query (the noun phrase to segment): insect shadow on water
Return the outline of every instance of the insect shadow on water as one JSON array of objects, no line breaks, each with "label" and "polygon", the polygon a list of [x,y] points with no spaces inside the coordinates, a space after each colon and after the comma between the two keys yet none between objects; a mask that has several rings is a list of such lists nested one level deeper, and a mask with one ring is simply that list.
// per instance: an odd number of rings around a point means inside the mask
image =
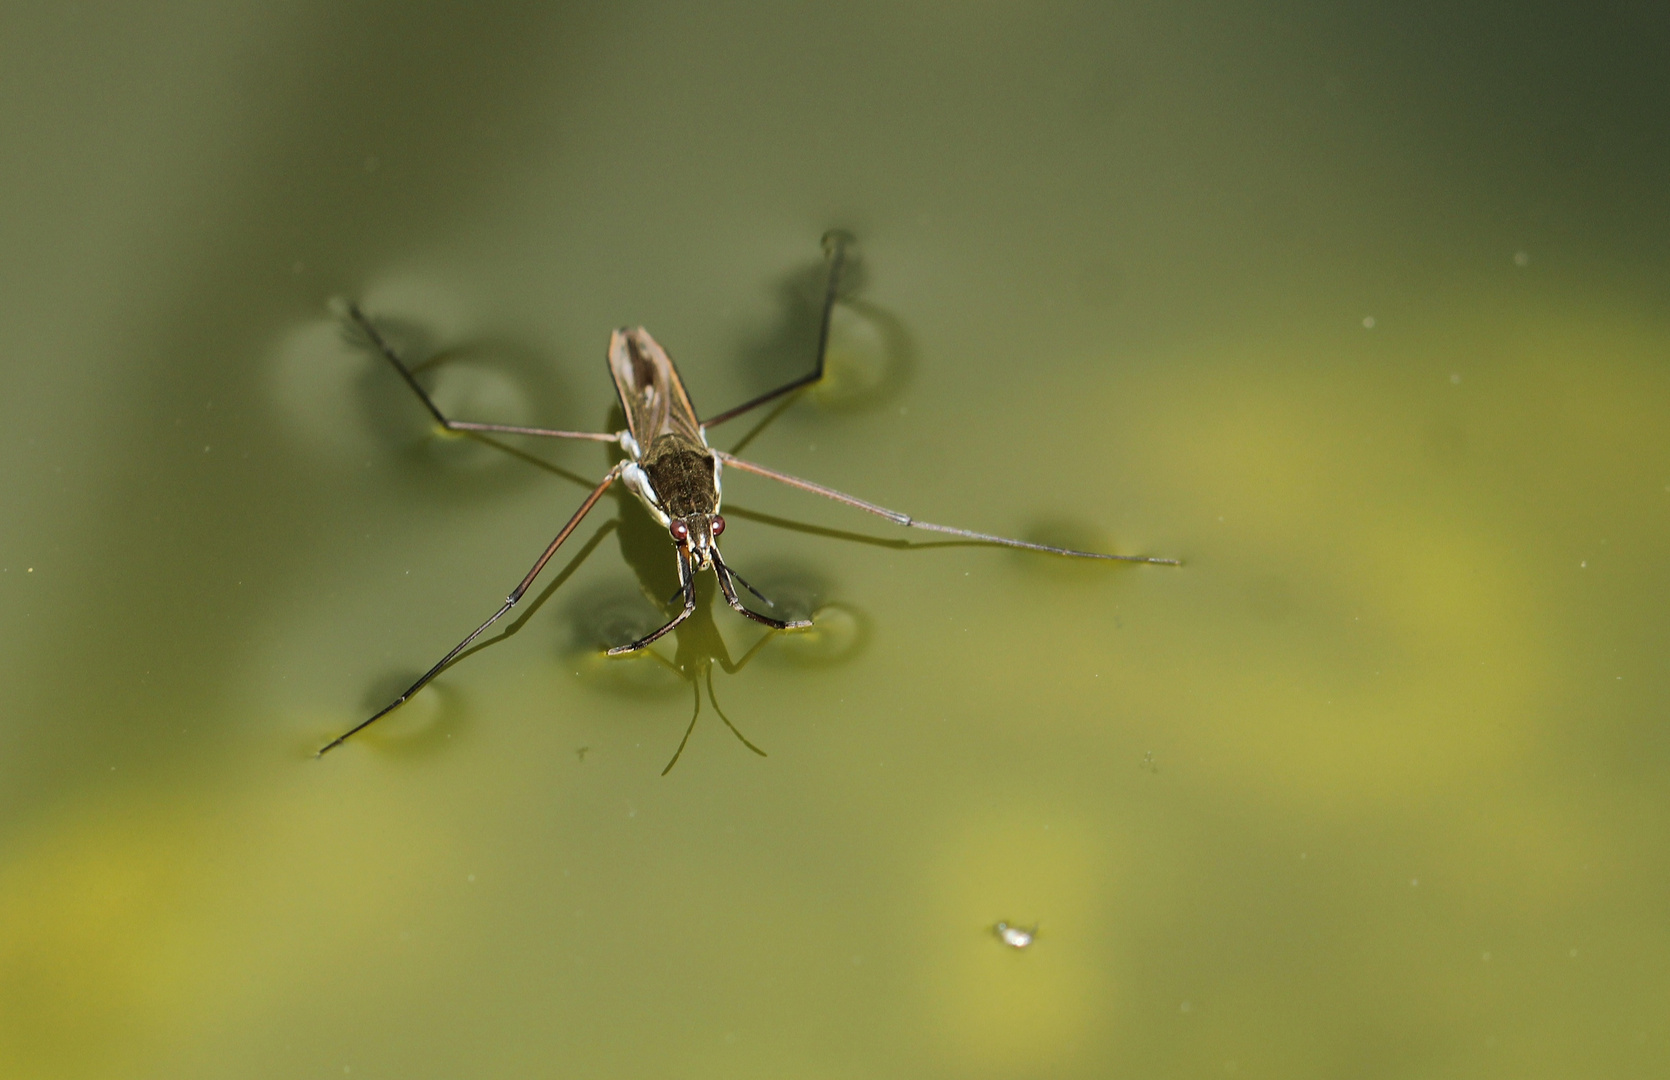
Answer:
[{"label": "insect shadow on water", "polygon": [[[449,747],[456,736],[467,735],[474,722],[467,693],[441,682],[432,687],[434,692],[392,720],[397,725],[392,731],[372,733],[383,735],[378,744],[380,752],[409,759],[429,757]],[[390,668],[384,675],[369,682],[361,699],[361,706],[368,710],[379,707],[401,688],[409,684],[415,673],[409,669]]]},{"label": "insect shadow on water", "polygon": [[[699,585],[697,610],[677,629],[674,657],[666,658],[653,646],[627,657],[600,656],[601,650],[643,631],[648,611],[639,596],[626,594],[620,586],[594,592],[572,610],[576,651],[583,651],[600,659],[613,687],[628,693],[657,693],[669,683],[688,682],[693,700],[692,714],[677,748],[662,771],[664,776],[679,762],[701,715],[704,688],[710,704],[730,732],[746,747],[763,758],[767,753],[741,732],[718,703],[714,682],[715,666],[730,675],[741,671],[771,640],[770,631],[764,632],[739,660],[734,661],[711,616],[713,585],[704,578]],[[646,680],[646,664],[661,674],[662,680]]]},{"label": "insect shadow on water", "polygon": [[[829,269],[812,371],[702,422],[670,357],[643,327],[617,329],[611,336],[607,358],[627,427],[613,433],[558,430],[520,425],[454,420],[445,414],[372,321],[355,305],[348,305],[349,317],[445,431],[478,435],[521,435],[612,443],[626,453],[605,474],[497,610],[387,706],[320,749],[321,756],[401,705],[473,646],[485,632],[521,601],[549,561],[618,479],[671,537],[678,571],[678,588],[672,599],[683,596],[683,607],[660,627],[631,642],[609,648],[606,655],[617,656],[642,650],[688,621],[698,608],[697,575],[711,568],[727,604],[739,614],[772,630],[805,630],[814,626],[810,618],[781,619],[758,612],[741,600],[737,584],[771,608],[775,604],[726,563],[716,542],[727,526],[720,510],[722,470],[728,466],[851,506],[901,525],[958,537],[961,543],[989,544],[1079,558],[1176,565],[1178,560],[1077,550],[927,522],[809,480],[783,473],[710,446],[707,430],[821,381],[850,237],[834,231],[823,238]],[[740,440],[746,444],[781,406]]]},{"label": "insect shadow on water", "polygon": [[623,506],[615,533],[624,561],[637,573],[637,588],[608,584],[575,598],[568,613],[573,632],[572,651],[591,657],[593,669],[609,677],[610,684],[626,693],[655,693],[645,665],[673,681],[689,682],[693,699],[692,715],[676,751],[662,772],[665,776],[679,761],[701,715],[703,688],[714,712],[737,739],[761,757],[767,753],[742,733],[717,701],[714,670],[736,675],[772,645],[789,650],[788,662],[826,665],[852,659],[865,644],[867,620],[845,604],[827,602],[828,586],[814,571],[786,565],[767,565],[758,577],[777,612],[796,622],[811,622],[813,628],[785,639],[766,628],[736,660],[712,618],[714,581],[699,578],[696,608],[676,630],[674,653],[670,660],[653,646],[628,654],[609,656],[605,651],[641,637],[654,628],[654,608],[664,608],[685,594],[682,586],[667,595],[672,581],[666,571],[664,531],[645,515]]}]

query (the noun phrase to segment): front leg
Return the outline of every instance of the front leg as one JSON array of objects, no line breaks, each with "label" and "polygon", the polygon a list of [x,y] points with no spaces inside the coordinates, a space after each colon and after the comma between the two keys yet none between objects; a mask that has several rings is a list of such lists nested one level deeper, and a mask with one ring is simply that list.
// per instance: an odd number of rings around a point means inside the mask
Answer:
[{"label": "front leg", "polygon": [[696,601],[693,571],[688,554],[682,546],[677,551],[682,589],[685,596],[685,606],[681,611],[663,626],[646,636],[630,644],[611,648],[606,653],[610,656],[619,656],[640,650],[662,637],[688,618],[695,611]]},{"label": "front leg", "polygon": [[742,604],[731,580],[732,573],[719,557],[716,549],[712,551],[716,572],[723,593],[729,605],[739,613],[750,619],[775,630],[796,630],[809,628],[814,624],[808,620],[780,621],[756,613]]}]

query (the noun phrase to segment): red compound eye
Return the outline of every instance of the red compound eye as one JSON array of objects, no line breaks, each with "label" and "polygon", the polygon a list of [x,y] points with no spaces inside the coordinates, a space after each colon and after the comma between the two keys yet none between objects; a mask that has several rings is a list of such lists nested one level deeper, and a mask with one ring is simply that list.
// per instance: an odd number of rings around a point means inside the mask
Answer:
[{"label": "red compound eye", "polygon": [[711,535],[717,536],[723,533],[725,529],[725,521],[723,517],[719,515],[715,515],[711,524]]},{"label": "red compound eye", "polygon": [[669,527],[671,535],[677,540],[683,541],[688,539],[689,535],[689,529],[686,523],[681,520],[676,520],[671,523]]}]

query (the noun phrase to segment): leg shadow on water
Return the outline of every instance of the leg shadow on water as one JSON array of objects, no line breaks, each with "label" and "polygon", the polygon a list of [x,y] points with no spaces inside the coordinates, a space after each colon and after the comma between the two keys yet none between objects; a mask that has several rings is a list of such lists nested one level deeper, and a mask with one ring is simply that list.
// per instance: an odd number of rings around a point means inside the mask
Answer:
[{"label": "leg shadow on water", "polygon": [[[911,380],[917,360],[917,347],[906,323],[886,307],[858,298],[868,276],[860,247],[848,245],[839,298],[833,309],[823,379],[799,391],[789,394],[757,415],[726,429],[721,441],[730,443],[730,452],[741,453],[754,439],[786,413],[797,422],[819,424],[828,414],[865,412],[893,402]],[[771,286],[778,315],[771,326],[750,334],[737,344],[737,351],[748,385],[759,392],[805,374],[808,357],[816,356],[828,270],[823,259],[781,275]]]},{"label": "leg shadow on water", "polygon": [[[453,687],[431,685],[432,694],[418,695],[408,703],[411,707],[400,710],[388,718],[392,723],[372,727],[365,735],[381,751],[405,758],[429,757],[450,746],[455,737],[465,735],[473,724],[467,698]],[[420,672],[409,669],[390,670],[385,676],[370,683],[361,701],[361,708],[368,712],[378,709],[412,682]]]}]

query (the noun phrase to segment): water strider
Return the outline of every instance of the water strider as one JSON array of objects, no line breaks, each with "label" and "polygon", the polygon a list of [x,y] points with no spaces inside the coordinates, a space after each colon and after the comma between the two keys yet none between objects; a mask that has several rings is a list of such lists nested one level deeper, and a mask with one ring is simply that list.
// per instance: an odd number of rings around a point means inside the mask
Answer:
[{"label": "water strider", "polygon": [[829,335],[849,238],[836,231],[823,237],[829,264],[815,363],[809,373],[701,422],[672,359],[643,327],[616,329],[611,335],[607,359],[626,420],[626,430],[611,434],[452,420],[443,413],[373,323],[356,304],[347,306],[350,318],[403,379],[437,422],[448,431],[524,435],[616,443],[628,455],[605,474],[497,611],[388,705],[320,749],[321,756],[407,701],[521,600],[537,576],[613,483],[620,480],[671,535],[684,607],[661,627],[631,643],[607,650],[612,657],[642,649],[685,622],[696,609],[696,574],[712,569],[727,603],[740,614],[775,630],[800,630],[813,625],[807,620],[783,621],[752,611],[738,597],[738,584],[771,607],[771,603],[723,561],[716,541],[726,527],[720,512],[722,470],[728,466],[817,494],[903,525],[989,543],[1073,557],[1177,565],[1179,560],[1088,552],[1019,540],[926,522],[839,491],[744,460],[709,445],[706,430],[822,379]]}]

